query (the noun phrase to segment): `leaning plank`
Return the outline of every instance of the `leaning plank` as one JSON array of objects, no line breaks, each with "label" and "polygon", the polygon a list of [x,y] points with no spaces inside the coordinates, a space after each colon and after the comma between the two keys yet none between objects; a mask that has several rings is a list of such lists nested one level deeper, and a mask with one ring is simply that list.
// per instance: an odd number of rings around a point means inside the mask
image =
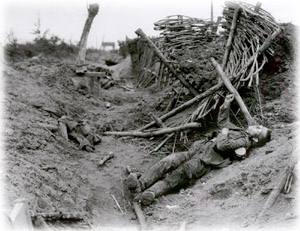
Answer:
[{"label": "leaning plank", "polygon": [[[204,98],[212,94],[223,86],[223,82],[221,82],[210,88],[204,92],[200,94],[188,101],[174,109],[160,117],[159,118],[163,121],[173,116],[189,107],[194,104],[200,101]],[[156,122],[154,121],[152,121],[141,128],[137,130],[140,131],[147,129],[156,124]]]},{"label": "leaning plank", "polygon": [[147,225],[143,212],[139,203],[140,202],[135,202],[134,200],[133,205],[133,207],[136,214],[139,222],[141,226],[141,230],[145,230],[147,229]]},{"label": "leaning plank", "polygon": [[233,94],[235,99],[239,105],[241,110],[245,117],[247,121],[248,125],[254,125],[255,123],[255,121],[249,112],[243,100],[238,92],[231,83],[231,82],[224,72],[223,72],[222,68],[213,57],[211,59],[213,65],[216,69],[225,86],[227,87],[228,91],[232,93]]},{"label": "leaning plank", "polygon": [[202,124],[194,122],[192,123],[188,123],[184,125],[170,128],[163,128],[159,130],[143,132],[139,131],[133,131],[117,132],[119,131],[104,132],[103,135],[110,135],[123,136],[127,136],[144,137],[142,138],[157,136],[185,130],[195,128],[200,128]]},{"label": "leaning plank", "polygon": [[175,71],[175,70],[170,63],[162,53],[157,47],[145,33],[140,28],[136,30],[135,33],[145,39],[150,48],[153,50],[158,57],[164,64],[180,81],[186,88],[190,90],[190,92],[196,96],[197,94],[198,96],[198,91],[188,82],[184,79],[184,77]]},{"label": "leaning plank", "polygon": [[224,70],[228,61],[228,58],[232,47],[232,43],[234,35],[236,29],[238,16],[240,11],[240,9],[239,7],[235,9],[233,18],[232,22],[228,39],[226,45],[225,52],[223,57],[222,68]]}]

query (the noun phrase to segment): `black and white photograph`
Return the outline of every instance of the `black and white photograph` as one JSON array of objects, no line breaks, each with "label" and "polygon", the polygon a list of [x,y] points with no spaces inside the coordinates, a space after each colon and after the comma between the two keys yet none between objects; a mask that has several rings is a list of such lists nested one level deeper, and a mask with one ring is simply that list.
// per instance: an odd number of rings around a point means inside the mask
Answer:
[{"label": "black and white photograph", "polygon": [[298,157],[297,134],[299,130],[297,62],[298,30],[300,23],[297,1],[272,0],[143,0],[55,0],[51,1],[25,0],[4,0],[1,5],[1,175],[1,230],[129,230],[178,231],[201,230],[297,230],[298,218]]}]

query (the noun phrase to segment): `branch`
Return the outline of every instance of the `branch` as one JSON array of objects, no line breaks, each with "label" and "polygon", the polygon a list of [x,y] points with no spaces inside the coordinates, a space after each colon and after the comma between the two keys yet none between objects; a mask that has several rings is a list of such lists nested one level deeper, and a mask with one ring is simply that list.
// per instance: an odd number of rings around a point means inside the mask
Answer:
[{"label": "branch", "polygon": [[138,131],[133,131],[117,132],[119,131],[104,132],[103,135],[108,135],[125,136],[129,136],[142,137],[144,138],[156,136],[177,132],[193,128],[200,128],[202,124],[198,123],[194,122],[195,123],[188,123],[182,126],[180,126],[169,128],[163,128],[159,130],[153,131],[144,132]]}]

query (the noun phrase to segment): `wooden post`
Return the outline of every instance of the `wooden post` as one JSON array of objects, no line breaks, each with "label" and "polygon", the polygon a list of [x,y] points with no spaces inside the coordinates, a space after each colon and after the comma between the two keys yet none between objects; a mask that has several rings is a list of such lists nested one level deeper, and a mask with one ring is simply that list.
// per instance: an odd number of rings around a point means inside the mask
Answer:
[{"label": "wooden post", "polygon": [[257,2],[254,10],[256,11],[254,12],[258,12],[261,7],[262,3],[261,2]]},{"label": "wooden post", "polygon": [[88,17],[86,20],[84,27],[79,44],[79,51],[77,60],[77,64],[79,64],[80,65],[85,63],[86,51],[86,46],[88,37],[94,17],[97,15],[99,9],[99,5],[96,3],[94,4],[90,4],[88,8]]},{"label": "wooden post", "polygon": [[213,0],[211,0],[211,23],[213,23],[214,22],[213,17]]},{"label": "wooden post", "polygon": [[135,31],[136,34],[146,40],[146,41],[148,45],[155,53],[158,57],[164,64],[180,81],[186,88],[190,90],[191,93],[195,95],[195,96],[199,94],[197,90],[188,82],[186,81],[182,75],[176,72],[176,71],[170,63],[157,47],[143,31],[140,28]]},{"label": "wooden post", "polygon": [[225,52],[223,57],[222,68],[224,70],[226,66],[231,49],[232,45],[233,37],[236,29],[238,16],[240,11],[240,7],[239,7],[235,9],[232,22],[228,39],[226,45]]},{"label": "wooden post", "polygon": [[237,90],[234,87],[231,83],[231,82],[223,71],[222,68],[217,62],[214,58],[211,58],[212,63],[216,69],[225,86],[227,87],[228,91],[232,93],[233,94],[235,99],[239,105],[241,110],[243,113],[247,121],[248,125],[252,125],[256,124],[255,120],[253,118],[250,114],[245,104]]}]

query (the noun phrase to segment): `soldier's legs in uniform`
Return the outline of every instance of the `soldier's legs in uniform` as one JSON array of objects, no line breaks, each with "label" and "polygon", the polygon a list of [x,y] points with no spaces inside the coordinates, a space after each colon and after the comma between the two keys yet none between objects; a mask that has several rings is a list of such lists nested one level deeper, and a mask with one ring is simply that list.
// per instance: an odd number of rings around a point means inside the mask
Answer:
[{"label": "soldier's legs in uniform", "polygon": [[173,190],[173,189],[181,187],[187,184],[191,179],[195,179],[199,178],[204,175],[210,171],[210,167],[204,164],[200,158],[196,155],[188,161],[179,166],[178,168],[171,172],[163,179],[157,182],[149,188],[144,191],[141,196],[141,200],[142,204],[147,205],[151,204],[155,198],[165,194]]},{"label": "soldier's legs in uniform", "polygon": [[181,164],[191,158],[191,154],[188,152],[177,152],[179,153],[174,153],[162,159],[158,162],[155,164],[138,179],[136,177],[134,174],[130,174],[128,178],[127,179],[127,185],[132,189],[139,187],[139,190],[143,191],[143,190],[147,188],[163,177],[166,173],[175,169]]}]

